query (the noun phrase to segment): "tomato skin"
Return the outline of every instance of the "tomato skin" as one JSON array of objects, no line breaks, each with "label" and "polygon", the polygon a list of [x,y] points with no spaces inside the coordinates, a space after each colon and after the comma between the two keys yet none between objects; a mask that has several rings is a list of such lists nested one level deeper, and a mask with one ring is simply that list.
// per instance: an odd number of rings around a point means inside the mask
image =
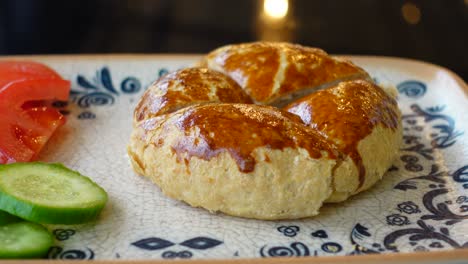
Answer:
[{"label": "tomato skin", "polygon": [[70,88],[70,82],[61,78],[57,73],[48,67],[39,63],[34,62],[14,61],[0,61],[0,164],[29,161],[35,158],[55,131],[65,123],[65,117],[56,109],[52,107],[42,105],[42,101],[60,100],[64,101],[68,100]]},{"label": "tomato skin", "polygon": [[0,88],[0,105],[8,105],[11,107],[20,108],[26,101],[49,100],[58,100],[67,101],[70,89],[70,82],[65,80],[57,79],[39,79],[37,80],[30,80],[12,81]]},{"label": "tomato skin", "polygon": [[[60,75],[46,65],[37,62],[29,61],[15,61],[9,60],[11,61],[5,60],[7,61],[0,61],[0,79],[4,81],[4,77],[15,77],[17,78],[8,78],[11,80],[15,80],[23,78],[44,79],[62,79]],[[21,76],[18,78],[15,76]]]}]

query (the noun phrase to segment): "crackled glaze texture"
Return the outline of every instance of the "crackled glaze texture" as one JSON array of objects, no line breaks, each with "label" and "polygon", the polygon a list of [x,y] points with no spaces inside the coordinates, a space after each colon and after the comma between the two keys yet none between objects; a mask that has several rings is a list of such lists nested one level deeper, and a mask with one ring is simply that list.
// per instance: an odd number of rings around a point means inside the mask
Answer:
[{"label": "crackled glaze texture", "polygon": [[54,247],[50,250],[49,259],[208,259],[254,258],[282,256],[326,256],[450,250],[466,247],[468,243],[468,126],[466,85],[455,76],[439,67],[414,61],[384,58],[350,57],[351,61],[367,70],[378,83],[395,85],[399,90],[398,101],[403,113],[403,142],[396,160],[381,182],[368,191],[355,196],[345,203],[324,206],[319,216],[310,219],[278,221],[263,221],[243,219],[219,214],[212,214],[166,197],[148,180],[135,174],[129,165],[126,147],[132,128],[133,111],[146,86],[154,82],[158,75],[192,65],[200,57],[143,57],[62,58],[36,58],[55,69],[64,77],[72,81],[72,98],[68,104],[57,104],[67,116],[67,124],[59,130],[41,154],[40,160],[62,163],[92,178],[109,193],[109,202],[97,222],[76,226],[48,226],[56,238]]}]

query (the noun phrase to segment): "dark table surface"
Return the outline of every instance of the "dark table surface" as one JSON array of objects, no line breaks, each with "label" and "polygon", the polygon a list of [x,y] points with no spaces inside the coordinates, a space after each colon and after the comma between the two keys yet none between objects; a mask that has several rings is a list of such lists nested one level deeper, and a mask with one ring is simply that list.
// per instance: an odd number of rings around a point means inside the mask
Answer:
[{"label": "dark table surface", "polygon": [[[396,56],[423,60],[449,68],[461,76],[464,80],[468,80],[468,0],[415,0],[411,1],[395,0],[390,1],[372,0],[235,0],[85,0],[62,1],[41,0],[0,0],[0,55],[27,54],[126,53],[205,53],[223,44],[261,40],[289,41],[322,48],[330,53]],[[289,2],[285,17],[274,18],[274,13],[267,13],[264,1],[271,1],[269,5],[283,10],[281,3]]]}]

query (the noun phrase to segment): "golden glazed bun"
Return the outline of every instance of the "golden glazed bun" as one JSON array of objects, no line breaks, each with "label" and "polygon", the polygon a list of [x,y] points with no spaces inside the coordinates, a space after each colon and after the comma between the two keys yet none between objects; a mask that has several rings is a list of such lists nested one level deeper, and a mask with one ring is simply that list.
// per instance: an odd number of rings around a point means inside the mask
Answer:
[{"label": "golden glazed bun", "polygon": [[[401,115],[394,96],[370,81],[367,73],[350,62],[330,57],[322,50],[284,43],[268,43],[258,42],[222,47],[207,55],[200,64],[209,68],[188,68],[165,76],[153,84],[144,94],[134,113],[134,128],[128,148],[130,159],[136,172],[149,178],[157,184],[166,195],[186,202],[193,206],[237,216],[261,219],[293,219],[316,215],[324,202],[338,202],[370,187],[379,180],[390,166],[399,148],[401,140]],[[280,105],[287,105],[284,109],[276,108]]]},{"label": "golden glazed bun", "polygon": [[172,112],[184,107],[195,104],[213,102],[246,103],[252,103],[251,99],[237,83],[230,78],[216,71],[199,68],[187,68],[167,74],[151,85],[144,93],[134,112],[134,121],[137,122],[151,118],[165,113]]},{"label": "golden glazed bun", "polygon": [[300,99],[288,105],[284,109],[301,117],[302,121],[309,126],[322,132],[339,148],[340,152],[353,160],[355,166],[348,168],[349,172],[343,171],[345,167],[338,167],[334,177],[334,193],[328,198],[327,202],[337,202],[345,200],[351,195],[367,189],[381,179],[392,163],[401,143],[402,135],[400,112],[395,100],[381,88],[371,82],[362,80],[342,82],[335,86],[322,90]]},{"label": "golden glazed bun", "polygon": [[129,151],[136,171],[151,178],[162,190],[168,196],[185,201],[191,205],[203,207],[211,211],[220,211],[233,215],[263,219],[299,218],[317,214],[323,202],[331,195],[332,170],[339,154],[334,147],[318,132],[306,126],[294,115],[273,107],[248,104],[214,104],[193,105],[167,115],[146,120],[137,125],[132,136]]},{"label": "golden glazed bun", "polygon": [[276,106],[280,107],[292,99],[308,94],[321,87],[335,82],[353,78],[368,78],[368,74],[362,69],[348,61],[331,57],[324,51],[320,49],[300,46],[295,44],[285,43],[256,42],[243,44],[224,46],[211,52],[201,61],[200,66],[211,68],[228,75],[238,83],[256,103]]}]

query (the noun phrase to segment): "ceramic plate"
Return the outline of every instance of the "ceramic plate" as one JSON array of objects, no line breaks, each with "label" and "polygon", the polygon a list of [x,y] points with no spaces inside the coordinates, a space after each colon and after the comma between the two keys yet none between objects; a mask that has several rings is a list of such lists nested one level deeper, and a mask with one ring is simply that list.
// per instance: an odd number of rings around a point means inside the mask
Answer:
[{"label": "ceramic plate", "polygon": [[468,246],[468,104],[466,84],[454,74],[440,67],[416,61],[393,58],[349,56],[351,60],[369,71],[378,83],[395,85],[399,92],[399,103],[403,112],[404,144],[398,157],[381,182],[371,189],[340,204],[324,206],[317,217],[292,221],[258,221],[211,213],[165,197],[155,185],[132,171],[125,149],[131,132],[133,109],[146,87],[160,76],[168,72],[191,65],[199,57],[193,56],[142,56],[35,57],[31,58],[47,64],[72,81],[72,93],[69,103],[57,105],[67,114],[68,122],[48,144],[40,159],[51,162],[60,162],[89,176],[108,191],[110,200],[98,221],[89,224],[69,226],[49,226],[57,241],[47,257],[54,259],[204,259],[258,258],[282,256],[327,256],[451,250]]}]

